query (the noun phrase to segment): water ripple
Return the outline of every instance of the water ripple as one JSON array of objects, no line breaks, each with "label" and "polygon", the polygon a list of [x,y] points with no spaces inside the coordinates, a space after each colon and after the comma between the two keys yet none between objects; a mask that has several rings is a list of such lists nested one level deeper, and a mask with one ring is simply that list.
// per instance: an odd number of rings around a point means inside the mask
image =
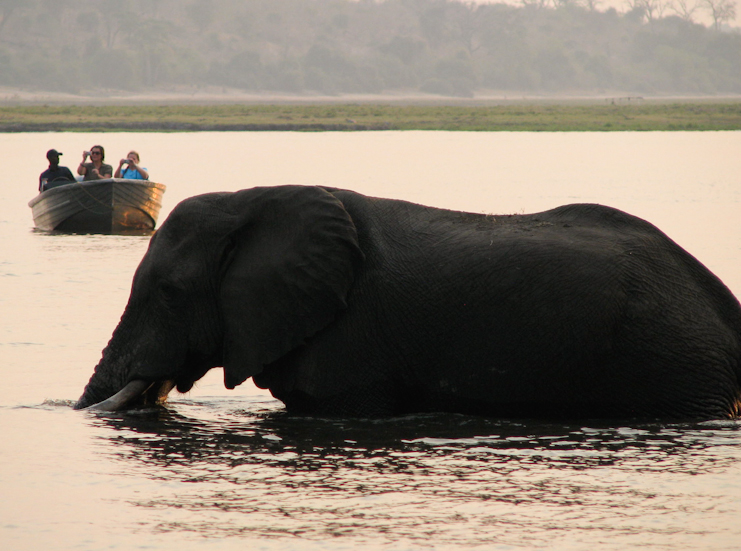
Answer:
[{"label": "water ripple", "polygon": [[[90,422],[103,429],[99,444],[130,473],[164,483],[162,494],[132,502],[132,506],[179,513],[176,522],[161,514],[156,529],[161,532],[191,530],[206,537],[241,536],[316,540],[347,537],[358,543],[404,542],[408,545],[478,545],[545,546],[568,540],[572,549],[596,540],[618,549],[635,543],[662,548],[679,537],[684,548],[708,533],[731,539],[741,535],[740,529],[731,533],[716,526],[731,507],[738,510],[739,483],[724,494],[705,488],[699,480],[741,470],[741,425],[737,422],[690,424],[642,424],[623,426],[540,423],[495,420],[459,415],[416,415],[392,419],[364,420],[291,417],[273,400],[253,399],[247,409],[225,400],[179,400],[168,408],[123,414],[90,416]],[[682,520],[688,515],[700,520],[689,525]]]}]

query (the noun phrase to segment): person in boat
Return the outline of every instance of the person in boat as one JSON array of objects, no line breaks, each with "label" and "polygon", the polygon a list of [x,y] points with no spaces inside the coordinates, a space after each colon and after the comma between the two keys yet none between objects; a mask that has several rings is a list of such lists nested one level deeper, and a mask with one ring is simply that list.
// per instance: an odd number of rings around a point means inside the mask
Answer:
[{"label": "person in boat", "polygon": [[[108,178],[112,177],[113,171],[112,166],[104,163],[105,153],[103,146],[95,145],[88,151],[83,152],[83,161],[78,165],[77,173],[84,176],[83,180],[86,181]],[[89,156],[91,162],[86,162]]]},{"label": "person in boat", "polygon": [[[149,178],[149,174],[146,168],[139,166],[140,158],[139,153],[133,150],[128,153],[126,158],[121,160],[117,169],[114,175],[115,178],[135,179],[148,180]],[[128,165],[125,169],[124,165]]]},{"label": "person in boat", "polygon": [[75,177],[67,167],[59,166],[59,156],[64,154],[54,149],[50,149],[46,155],[49,165],[48,169],[41,173],[39,179],[39,191],[42,192],[53,187],[66,184],[75,181]]}]

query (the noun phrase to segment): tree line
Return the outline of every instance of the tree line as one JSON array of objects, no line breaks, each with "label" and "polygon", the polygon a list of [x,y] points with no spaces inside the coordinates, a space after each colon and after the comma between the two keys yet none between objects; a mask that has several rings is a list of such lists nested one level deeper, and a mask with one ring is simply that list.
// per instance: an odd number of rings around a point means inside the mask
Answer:
[{"label": "tree line", "polygon": [[[593,93],[618,91],[642,94],[741,94],[741,33],[723,27],[736,16],[733,0],[626,0],[626,12],[601,8],[600,0],[521,0],[520,4],[477,4],[449,0],[0,0],[0,86],[72,93],[93,93],[103,90],[137,91],[207,87],[225,87],[257,92],[340,94],[351,93],[418,92],[466,97],[483,90],[519,93]],[[695,21],[701,8],[711,15],[713,25],[705,26]]]}]

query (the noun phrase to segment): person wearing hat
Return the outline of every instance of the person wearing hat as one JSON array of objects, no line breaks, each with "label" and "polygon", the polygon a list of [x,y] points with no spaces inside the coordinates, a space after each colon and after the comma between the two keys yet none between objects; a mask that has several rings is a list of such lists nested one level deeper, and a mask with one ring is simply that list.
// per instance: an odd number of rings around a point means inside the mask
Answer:
[{"label": "person wearing hat", "polygon": [[49,168],[40,174],[39,181],[39,191],[41,192],[56,186],[74,182],[75,178],[72,173],[67,167],[59,166],[59,157],[63,154],[54,149],[50,149],[46,155],[49,164]]}]

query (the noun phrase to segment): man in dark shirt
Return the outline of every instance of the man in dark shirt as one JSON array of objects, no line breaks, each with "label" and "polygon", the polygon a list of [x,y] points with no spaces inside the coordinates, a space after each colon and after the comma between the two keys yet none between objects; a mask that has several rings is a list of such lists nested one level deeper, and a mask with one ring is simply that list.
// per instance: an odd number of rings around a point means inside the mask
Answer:
[{"label": "man in dark shirt", "polygon": [[74,182],[75,178],[71,172],[67,167],[59,166],[59,156],[63,154],[51,148],[46,154],[49,164],[49,168],[42,173],[39,178],[39,191],[41,192],[56,186]]}]

